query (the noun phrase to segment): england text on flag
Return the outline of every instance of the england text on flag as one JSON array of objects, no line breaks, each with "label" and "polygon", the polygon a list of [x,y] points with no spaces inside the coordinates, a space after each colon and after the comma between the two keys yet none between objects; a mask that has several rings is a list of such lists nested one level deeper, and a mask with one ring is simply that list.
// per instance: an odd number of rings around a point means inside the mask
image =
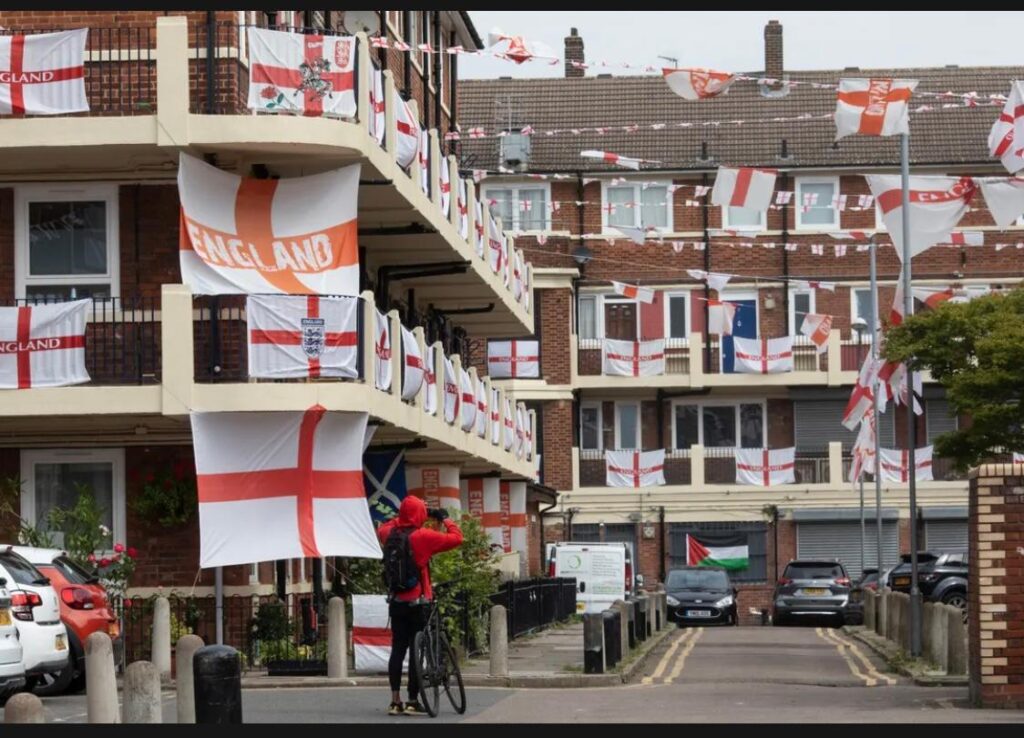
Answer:
[{"label": "england text on flag", "polygon": [[52,33],[23,35],[18,33],[0,36],[0,114],[26,115],[65,115],[89,110],[84,81],[84,62],[88,28]]},{"label": "england text on flag", "polygon": [[917,84],[917,80],[882,78],[840,78],[835,115],[836,140],[855,134],[875,136],[890,136],[909,132],[908,113],[909,100]]},{"label": "england text on flag", "polygon": [[461,503],[459,473],[459,468],[455,466],[441,465],[411,465],[406,467],[406,477],[408,494],[422,498],[428,508],[441,508],[461,510]]},{"label": "england text on flag", "polygon": [[488,340],[488,373],[493,379],[510,378],[539,378],[539,340],[523,340],[513,339],[504,341]]},{"label": "england text on flag", "polygon": [[603,373],[607,375],[630,376],[655,376],[665,374],[665,362],[664,339],[645,341],[624,341],[605,338],[602,343],[603,355]]},{"label": "england text on flag", "polygon": [[90,300],[79,300],[71,302],[43,305],[26,305],[18,307],[0,307],[0,389],[25,389],[43,387],[58,387],[84,383],[90,381],[85,365],[85,336],[87,307],[92,304]]},{"label": "england text on flag", "polygon": [[249,295],[245,304],[248,323],[248,364],[250,377],[275,379],[306,377],[332,377],[357,378],[358,372],[357,312],[360,304],[359,298],[286,295]]},{"label": "england text on flag", "polygon": [[794,367],[793,358],[793,338],[789,336],[770,339],[765,338],[757,339],[751,339],[739,337],[734,338],[735,371],[742,373],[758,373],[763,374],[792,372]]},{"label": "england text on flag", "polygon": [[639,488],[665,485],[664,471],[665,453],[664,448],[647,452],[631,450],[606,451],[606,484],[610,487],[624,487]]},{"label": "england text on flag", "polygon": [[780,449],[750,449],[740,448],[736,449],[736,465],[737,483],[742,484],[765,486],[771,486],[783,484],[791,484],[795,482],[795,447]]}]

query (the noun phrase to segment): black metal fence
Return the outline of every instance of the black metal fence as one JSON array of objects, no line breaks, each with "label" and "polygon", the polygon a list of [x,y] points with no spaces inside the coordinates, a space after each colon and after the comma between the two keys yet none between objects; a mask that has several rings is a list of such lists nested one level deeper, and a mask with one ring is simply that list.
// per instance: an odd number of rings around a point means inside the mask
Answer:
[{"label": "black metal fence", "polygon": [[568,618],[576,612],[576,578],[535,578],[533,579],[506,582],[491,598],[492,603],[503,605],[507,613],[509,638],[513,639],[540,628]]}]

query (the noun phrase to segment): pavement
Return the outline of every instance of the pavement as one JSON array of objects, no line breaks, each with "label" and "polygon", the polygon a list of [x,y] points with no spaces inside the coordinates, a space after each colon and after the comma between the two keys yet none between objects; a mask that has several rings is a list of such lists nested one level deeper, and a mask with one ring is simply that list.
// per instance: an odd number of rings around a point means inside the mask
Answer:
[{"label": "pavement", "polygon": [[936,669],[924,660],[909,660],[897,645],[862,626],[844,626],[843,631],[869,648],[889,664],[893,670],[901,675],[910,678],[917,686],[968,686],[968,675],[951,675]]}]

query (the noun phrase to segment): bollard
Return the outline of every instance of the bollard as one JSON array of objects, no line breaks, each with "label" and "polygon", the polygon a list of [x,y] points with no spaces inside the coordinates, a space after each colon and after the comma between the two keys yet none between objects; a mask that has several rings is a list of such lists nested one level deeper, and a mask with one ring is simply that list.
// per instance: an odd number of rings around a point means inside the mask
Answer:
[{"label": "bollard", "polygon": [[655,592],[654,598],[655,604],[655,629],[660,632],[664,627],[664,611],[663,602],[666,596],[664,591]]},{"label": "bollard", "polygon": [[621,600],[616,600],[611,607],[619,613],[620,636],[618,641],[619,645],[619,657],[623,660],[628,656],[630,647],[629,626],[628,610],[625,601]]},{"label": "bollard", "polygon": [[943,671],[948,671],[948,619],[941,605],[936,603],[925,603],[932,605],[932,615],[930,626],[929,649],[926,653],[930,661]]},{"label": "bollard", "polygon": [[642,642],[646,640],[647,636],[647,607],[648,601],[646,596],[642,595],[635,598],[635,618],[636,638],[638,642]]},{"label": "bollard", "polygon": [[908,594],[900,593],[900,647],[905,653],[910,653],[911,649],[911,627],[910,598]]},{"label": "bollard", "polygon": [[644,626],[645,624],[644,638],[648,639],[652,637],[654,632],[654,620],[655,598],[650,594],[643,595],[644,609]]},{"label": "bollard", "polygon": [[241,679],[240,660],[238,652],[232,647],[220,645],[209,645],[196,650],[193,660],[196,724],[242,724]]},{"label": "bollard", "polygon": [[947,621],[947,674],[954,675],[962,675],[968,673],[968,644],[967,629],[963,621],[963,613],[960,608],[949,605],[945,605]]},{"label": "bollard", "polygon": [[887,632],[888,604],[889,595],[887,589],[881,589],[876,603],[876,610],[875,633],[880,636],[885,637]]},{"label": "bollard", "polygon": [[139,724],[162,723],[162,712],[160,676],[154,664],[148,661],[137,661],[128,665],[124,673],[123,696],[124,723]]},{"label": "bollard", "polygon": [[178,641],[175,650],[177,723],[182,724],[192,724],[196,723],[193,661],[195,652],[204,646],[203,638],[193,634],[183,635]]},{"label": "bollard", "polygon": [[328,678],[348,678],[347,641],[345,603],[342,598],[335,596],[328,601],[328,627],[327,660]]},{"label": "bollard", "polygon": [[587,613],[583,615],[584,631],[584,674],[601,674],[605,672],[603,625],[604,621],[601,613]]},{"label": "bollard", "polygon": [[508,630],[506,608],[501,605],[493,605],[490,611],[490,676],[499,677],[507,677],[509,672],[508,665]]},{"label": "bollard", "polygon": [[628,636],[630,649],[635,649],[637,646],[637,630],[636,621],[637,613],[636,602],[631,599],[626,601],[625,606],[628,619]]},{"label": "bollard", "polygon": [[45,723],[43,705],[39,697],[29,692],[23,692],[14,695],[8,699],[4,708],[4,722],[8,724],[18,724]]},{"label": "bollard", "polygon": [[922,643],[921,654],[926,659],[930,659],[930,655],[932,646],[932,636],[931,629],[933,624],[934,614],[934,603],[928,602],[922,602],[921,643]]},{"label": "bollard", "polygon": [[166,597],[161,596],[156,598],[154,603],[152,633],[152,662],[157,669],[161,682],[168,682],[171,677],[171,645],[170,622],[170,604]]},{"label": "bollard", "polygon": [[86,663],[86,678],[87,718],[89,723],[120,723],[120,717],[116,679],[111,639],[106,633],[97,631],[88,636],[85,643]]},{"label": "bollard", "polygon": [[866,630],[873,631],[875,620],[875,609],[876,598],[875,593],[869,590],[862,591],[864,619],[863,625]]},{"label": "bollard", "polygon": [[621,649],[621,629],[620,625],[621,615],[620,611],[613,607],[602,612],[604,631],[604,643],[605,663],[608,668],[614,667],[622,658]]}]

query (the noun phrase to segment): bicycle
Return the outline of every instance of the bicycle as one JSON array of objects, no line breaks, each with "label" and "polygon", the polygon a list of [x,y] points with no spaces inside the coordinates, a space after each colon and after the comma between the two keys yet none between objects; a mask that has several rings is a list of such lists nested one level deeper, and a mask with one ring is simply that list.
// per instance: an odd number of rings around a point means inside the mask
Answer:
[{"label": "bicycle", "polygon": [[466,695],[462,676],[455,653],[447,637],[436,602],[430,602],[423,605],[430,610],[426,625],[414,638],[410,654],[410,669],[414,670],[418,682],[421,702],[429,715],[434,718],[438,715],[440,692],[442,685],[452,706],[459,715],[466,711]]}]

